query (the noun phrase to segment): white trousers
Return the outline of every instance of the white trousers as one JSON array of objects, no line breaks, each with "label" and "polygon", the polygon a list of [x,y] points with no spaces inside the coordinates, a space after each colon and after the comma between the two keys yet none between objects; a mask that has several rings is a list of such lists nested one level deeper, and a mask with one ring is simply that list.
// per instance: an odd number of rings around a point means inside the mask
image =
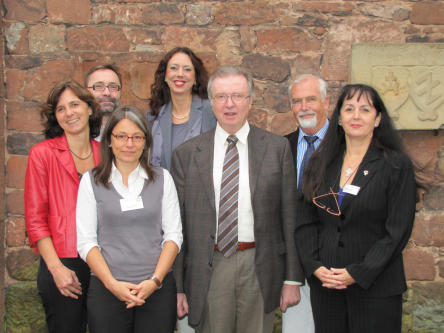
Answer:
[{"label": "white trousers", "polygon": [[282,315],[282,333],[315,333],[314,323],[310,299],[310,289],[306,280],[305,285],[300,287],[301,299],[300,303],[296,305],[289,307]]}]

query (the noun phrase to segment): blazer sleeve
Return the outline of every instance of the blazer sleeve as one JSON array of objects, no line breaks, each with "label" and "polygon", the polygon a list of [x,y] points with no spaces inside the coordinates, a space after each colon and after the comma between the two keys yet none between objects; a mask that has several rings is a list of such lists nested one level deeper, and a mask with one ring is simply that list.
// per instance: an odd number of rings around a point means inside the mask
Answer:
[{"label": "blazer sleeve", "polygon": [[372,246],[365,256],[362,262],[352,264],[346,267],[347,271],[363,289],[368,289],[378,276],[385,268],[390,261],[401,254],[408,241],[412,231],[415,214],[416,196],[416,185],[413,167],[407,156],[402,156],[399,160],[400,167],[396,168],[390,168],[390,173],[388,189],[388,194],[389,200],[387,204],[388,212],[384,228],[384,236]]},{"label": "blazer sleeve", "polygon": [[295,242],[297,246],[306,277],[309,278],[317,268],[323,266],[319,259],[318,228],[318,222],[317,211],[314,205],[310,202],[307,202],[302,196],[298,198],[297,205],[297,225],[295,235]]},{"label": "blazer sleeve", "polygon": [[175,149],[172,157],[171,172],[176,188],[179,201],[181,217],[183,238],[182,246],[181,250],[177,256],[175,260],[173,272],[175,277],[176,283],[177,293],[184,293],[184,254],[187,248],[186,240],[187,242],[186,229],[184,226],[185,217],[184,206],[184,197],[185,175],[185,170],[183,169],[183,165],[179,155]]},{"label": "blazer sleeve", "polygon": [[36,242],[41,239],[50,236],[51,232],[48,225],[48,215],[49,211],[48,194],[48,167],[45,162],[45,152],[36,147],[30,150],[25,178],[25,188],[24,192],[25,206],[25,216],[26,228],[31,247],[36,247]]},{"label": "blazer sleeve", "polygon": [[294,237],[296,226],[296,202],[297,198],[295,170],[291,151],[288,140],[284,140],[286,141],[284,150],[282,166],[282,183],[283,185],[281,190],[282,206],[283,227],[286,250],[286,281],[296,281],[304,284],[304,275]]}]

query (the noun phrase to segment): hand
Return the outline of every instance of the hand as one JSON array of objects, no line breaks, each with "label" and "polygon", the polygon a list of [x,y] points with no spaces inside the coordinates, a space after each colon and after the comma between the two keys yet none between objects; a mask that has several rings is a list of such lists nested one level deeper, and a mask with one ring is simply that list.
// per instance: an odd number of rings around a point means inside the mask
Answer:
[{"label": "hand", "polygon": [[108,288],[110,292],[120,300],[126,303],[128,309],[132,307],[143,305],[146,301],[137,296],[137,289],[138,285],[137,285],[123,281],[114,280]]},{"label": "hand", "polygon": [[322,286],[331,289],[344,289],[347,287],[341,283],[341,282],[334,278],[334,274],[332,270],[330,270],[323,266],[322,266],[315,270],[313,274],[322,282]]},{"label": "hand", "polygon": [[188,304],[187,300],[186,295],[185,293],[177,293],[177,316],[180,318],[184,317],[187,313],[188,315]]},{"label": "hand", "polygon": [[288,284],[284,284],[281,291],[280,303],[280,307],[283,312],[285,312],[288,306],[294,305],[299,303],[301,298],[300,295],[300,290],[299,285],[294,285]]},{"label": "hand", "polygon": [[57,287],[60,292],[63,296],[70,297],[78,300],[78,295],[81,295],[82,293],[81,283],[79,281],[74,271],[71,270],[62,264],[61,264],[54,268],[51,272],[52,276]]},{"label": "hand", "polygon": [[332,277],[332,279],[336,280],[340,286],[344,288],[335,288],[338,289],[343,289],[352,284],[356,282],[355,281],[348,272],[345,268],[339,269],[335,268],[331,268],[331,270],[334,274]]},{"label": "hand", "polygon": [[137,285],[137,287],[131,290],[131,293],[141,299],[146,300],[152,293],[158,289],[158,287],[154,281],[152,280],[144,280]]}]

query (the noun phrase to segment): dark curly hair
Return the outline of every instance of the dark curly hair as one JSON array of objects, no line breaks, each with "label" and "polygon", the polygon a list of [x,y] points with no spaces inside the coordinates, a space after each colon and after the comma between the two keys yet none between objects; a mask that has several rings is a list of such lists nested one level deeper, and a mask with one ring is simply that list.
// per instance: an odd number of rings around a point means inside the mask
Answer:
[{"label": "dark curly hair", "polygon": [[56,84],[51,90],[47,98],[46,103],[41,105],[40,112],[43,121],[44,127],[43,133],[47,139],[63,136],[64,131],[60,126],[56,118],[55,113],[61,95],[66,89],[70,89],[79,99],[88,104],[92,111],[92,114],[89,118],[90,137],[94,138],[99,135],[102,121],[102,113],[101,108],[92,94],[87,89],[82,87],[81,85],[74,81],[63,81]]},{"label": "dark curly hair", "polygon": [[171,99],[170,90],[168,85],[165,80],[167,65],[170,59],[177,53],[183,53],[189,56],[193,65],[195,71],[196,83],[192,89],[192,94],[198,95],[200,98],[204,99],[208,98],[207,90],[208,74],[201,59],[190,49],[186,47],[176,47],[169,51],[160,61],[155,74],[155,78],[153,83],[151,86],[151,96],[149,104],[152,115],[157,116],[161,106],[167,104]]}]

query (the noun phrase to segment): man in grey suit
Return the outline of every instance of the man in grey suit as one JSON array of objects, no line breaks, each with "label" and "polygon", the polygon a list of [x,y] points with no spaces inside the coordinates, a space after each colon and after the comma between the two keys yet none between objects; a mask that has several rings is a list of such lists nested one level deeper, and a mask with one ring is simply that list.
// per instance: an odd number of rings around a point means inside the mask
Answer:
[{"label": "man in grey suit", "polygon": [[251,75],[240,67],[220,67],[210,76],[208,91],[217,123],[216,128],[186,142],[173,152],[172,171],[178,192],[181,207],[184,238],[184,244],[176,262],[175,273],[178,292],[178,316],[188,313],[189,323],[200,333],[250,333],[272,332],[274,311],[279,305],[283,310],[300,301],[299,286],[304,279],[293,236],[296,217],[295,203],[297,194],[295,170],[288,140],[248,124],[247,119],[254,98],[254,88]]},{"label": "man in grey suit", "polygon": [[[302,185],[303,166],[308,160],[311,154],[319,145],[323,138],[328,128],[328,122],[327,115],[329,104],[329,98],[327,95],[327,83],[320,78],[310,74],[304,74],[295,78],[289,88],[289,95],[293,114],[299,125],[299,129],[287,135],[291,146],[297,173],[298,187]],[[307,283],[300,288],[301,300],[298,305],[290,307],[283,314],[283,333],[301,332],[308,333],[314,333],[315,330],[311,305],[310,300],[310,289]],[[312,146],[311,153],[309,148],[310,142]],[[313,142],[309,140],[313,137]]]}]

